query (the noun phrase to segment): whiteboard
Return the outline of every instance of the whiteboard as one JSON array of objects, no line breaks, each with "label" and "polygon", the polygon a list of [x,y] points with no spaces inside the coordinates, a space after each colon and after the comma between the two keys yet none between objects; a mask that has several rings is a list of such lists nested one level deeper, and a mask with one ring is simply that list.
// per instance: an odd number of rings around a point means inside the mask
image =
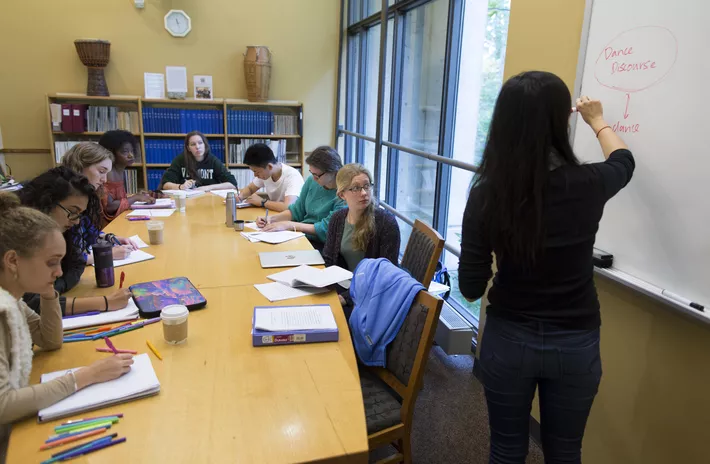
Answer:
[{"label": "whiteboard", "polygon": [[[706,20],[710,15],[710,2],[671,2],[667,0],[593,0],[588,18],[586,44],[583,36],[579,81],[581,86],[580,94],[602,100],[606,120],[629,146],[636,160],[636,169],[631,183],[607,204],[597,237],[597,247],[614,255],[614,267],[637,278],[706,306],[710,306],[710,122],[708,83],[710,79],[710,26]],[[578,157],[585,162],[604,161],[593,131],[579,118],[574,130],[573,148]]]}]

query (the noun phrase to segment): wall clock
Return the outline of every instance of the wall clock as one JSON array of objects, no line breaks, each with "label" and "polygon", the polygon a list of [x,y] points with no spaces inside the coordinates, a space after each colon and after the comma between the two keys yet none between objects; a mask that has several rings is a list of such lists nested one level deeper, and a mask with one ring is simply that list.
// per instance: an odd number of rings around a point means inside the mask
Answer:
[{"label": "wall clock", "polygon": [[165,29],[174,37],[186,37],[191,30],[191,18],[182,10],[178,10],[172,9],[165,15],[164,20]]}]

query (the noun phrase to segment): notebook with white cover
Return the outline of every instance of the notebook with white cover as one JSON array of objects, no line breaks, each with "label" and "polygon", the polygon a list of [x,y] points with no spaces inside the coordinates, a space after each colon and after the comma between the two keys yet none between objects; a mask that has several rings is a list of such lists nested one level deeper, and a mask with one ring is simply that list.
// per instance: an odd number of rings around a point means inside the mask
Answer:
[{"label": "notebook with white cover", "polygon": [[259,257],[262,268],[267,268],[290,267],[304,265],[320,265],[325,264],[321,254],[318,250],[291,250],[293,251],[275,252],[260,252]]},{"label": "notebook with white cover", "polygon": [[[158,394],[160,390],[160,383],[156,375],[148,354],[144,353],[134,357],[134,363],[128,373],[112,381],[91,385],[52,405],[39,411],[38,416],[39,422],[49,421],[141,398]],[[67,374],[68,369],[41,375],[41,382],[45,383]],[[74,371],[80,368],[69,369]]]},{"label": "notebook with white cover", "polygon": [[126,308],[114,311],[110,311],[95,315],[75,317],[64,319],[62,321],[63,330],[70,330],[84,327],[88,327],[109,324],[137,319],[139,316],[139,309],[134,302],[133,298],[129,298]]},{"label": "notebook with white cover", "polygon": [[156,199],[155,203],[150,203],[139,201],[134,202],[131,206],[132,209],[166,209],[175,208],[175,203],[173,199],[167,198],[163,198],[161,199]]},{"label": "notebook with white cover", "polygon": [[296,288],[301,287],[307,287],[324,288],[342,281],[352,279],[353,273],[337,266],[332,266],[325,269],[318,269],[307,265],[303,265],[298,267],[267,276],[271,280]]},{"label": "notebook with white cover", "polygon": [[122,266],[136,263],[153,259],[155,258],[155,256],[141,250],[133,250],[127,258],[123,259],[114,259],[113,262],[114,268]]},{"label": "notebook with white cover", "polygon": [[305,234],[300,232],[286,231],[278,231],[276,232],[264,232],[253,234],[252,233],[251,237],[255,238],[262,242],[273,244],[278,244],[305,236]]},{"label": "notebook with white cover", "polygon": [[172,208],[168,208],[166,209],[144,209],[134,210],[126,215],[128,217],[168,217],[172,215],[176,210]]}]

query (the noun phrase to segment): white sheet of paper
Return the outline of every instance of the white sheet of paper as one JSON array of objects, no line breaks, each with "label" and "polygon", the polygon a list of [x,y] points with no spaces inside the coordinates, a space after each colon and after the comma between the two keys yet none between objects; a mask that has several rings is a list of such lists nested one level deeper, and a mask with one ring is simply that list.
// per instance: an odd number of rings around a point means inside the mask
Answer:
[{"label": "white sheet of paper", "polygon": [[337,266],[332,266],[325,269],[320,269],[306,265],[302,265],[294,268],[267,276],[270,280],[294,287],[301,287],[305,286],[319,288],[323,288],[352,278],[352,272]]},{"label": "white sheet of paper", "polygon": [[138,209],[140,210],[135,210],[128,214],[127,213],[127,217],[169,217],[177,210],[173,209],[159,209],[155,210],[147,209]]},{"label": "white sheet of paper", "polygon": [[433,281],[429,284],[428,292],[434,295],[440,295],[446,293],[450,288],[449,286]]},{"label": "white sheet of paper", "polygon": [[256,235],[262,233],[260,232],[241,232],[241,236],[248,240],[252,243],[255,243],[260,241],[256,236]]},{"label": "white sheet of paper", "polygon": [[174,200],[170,198],[162,198],[160,199],[156,199],[155,203],[151,204],[149,204],[146,202],[138,201],[134,202],[134,205],[146,205],[157,208],[159,207],[163,207],[170,206],[174,207]]},{"label": "white sheet of paper", "polygon": [[165,99],[165,78],[164,74],[160,73],[144,73],[145,97],[147,99]]},{"label": "white sheet of paper", "polygon": [[278,244],[305,236],[306,235],[300,232],[286,231],[279,231],[275,232],[262,232],[252,236],[260,241],[272,244]]},{"label": "white sheet of paper", "polygon": [[128,257],[122,260],[114,260],[114,268],[122,266],[136,263],[149,260],[154,259],[154,256],[141,250],[134,250]]},{"label": "white sheet of paper", "polygon": [[114,311],[105,312],[97,315],[86,316],[63,319],[62,322],[63,330],[69,330],[83,327],[87,327],[106,324],[110,324],[120,322],[137,319],[139,316],[139,310],[134,301],[131,297],[126,308]]},{"label": "white sheet of paper", "polygon": [[337,329],[337,325],[329,305],[320,305],[318,306],[274,307],[260,307],[255,312],[254,327],[259,330],[271,331],[322,330],[332,330]]},{"label": "white sheet of paper", "polygon": [[[127,400],[133,397],[154,393],[160,390],[160,384],[147,352],[133,357],[134,363],[128,373],[114,380],[91,385],[56,403],[39,411],[40,420],[50,420],[54,417],[59,417],[94,408],[104,404],[111,404],[119,402],[123,399]],[[40,382],[45,383],[67,374],[70,370],[74,372],[77,368],[42,374]]]},{"label": "white sheet of paper", "polygon": [[150,246],[142,240],[138,235],[135,235],[130,237],[130,240],[134,241],[138,246],[140,248],[146,248]]},{"label": "white sheet of paper", "polygon": [[256,224],[256,222],[246,222],[245,224],[245,228],[248,228],[256,231],[260,231],[261,230]]},{"label": "white sheet of paper", "polygon": [[323,293],[329,290],[326,288],[295,288],[276,282],[263,284],[254,284],[254,287],[266,298],[271,302],[278,301]]},{"label": "white sheet of paper", "polygon": [[235,194],[236,197],[238,195],[238,191],[235,189],[220,189],[216,190],[212,190],[209,192],[222,198],[225,200],[229,192],[231,192]]}]

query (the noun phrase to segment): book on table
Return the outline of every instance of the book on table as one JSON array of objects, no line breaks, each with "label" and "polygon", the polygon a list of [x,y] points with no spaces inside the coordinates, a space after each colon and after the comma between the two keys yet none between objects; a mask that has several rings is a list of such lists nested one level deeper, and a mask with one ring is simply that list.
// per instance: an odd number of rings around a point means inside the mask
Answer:
[{"label": "book on table", "polygon": [[[144,353],[133,358],[134,362],[129,372],[114,380],[89,386],[54,404],[39,411],[38,416],[38,422],[45,422],[85,412],[158,394],[160,390],[160,383],[154,370],[148,354]],[[45,383],[65,375],[70,371],[75,371],[81,368],[76,368],[49,373],[42,374],[40,383]]]},{"label": "book on table", "polygon": [[306,305],[304,306],[280,306],[276,307],[258,306],[254,308],[252,328],[252,338],[253,346],[264,346],[284,344],[310,343],[336,341],[339,339],[338,327],[329,305]]},{"label": "book on table", "polygon": [[133,203],[134,204],[130,207],[135,210],[138,209],[172,209],[176,208],[174,199],[166,198],[161,199],[156,199],[155,203],[150,204],[150,203],[138,201]]},{"label": "book on table", "polygon": [[291,269],[267,276],[269,279],[294,288],[305,287],[323,288],[344,281],[351,280],[353,273],[338,266],[331,266],[324,269],[319,269],[306,265],[302,265]]}]

